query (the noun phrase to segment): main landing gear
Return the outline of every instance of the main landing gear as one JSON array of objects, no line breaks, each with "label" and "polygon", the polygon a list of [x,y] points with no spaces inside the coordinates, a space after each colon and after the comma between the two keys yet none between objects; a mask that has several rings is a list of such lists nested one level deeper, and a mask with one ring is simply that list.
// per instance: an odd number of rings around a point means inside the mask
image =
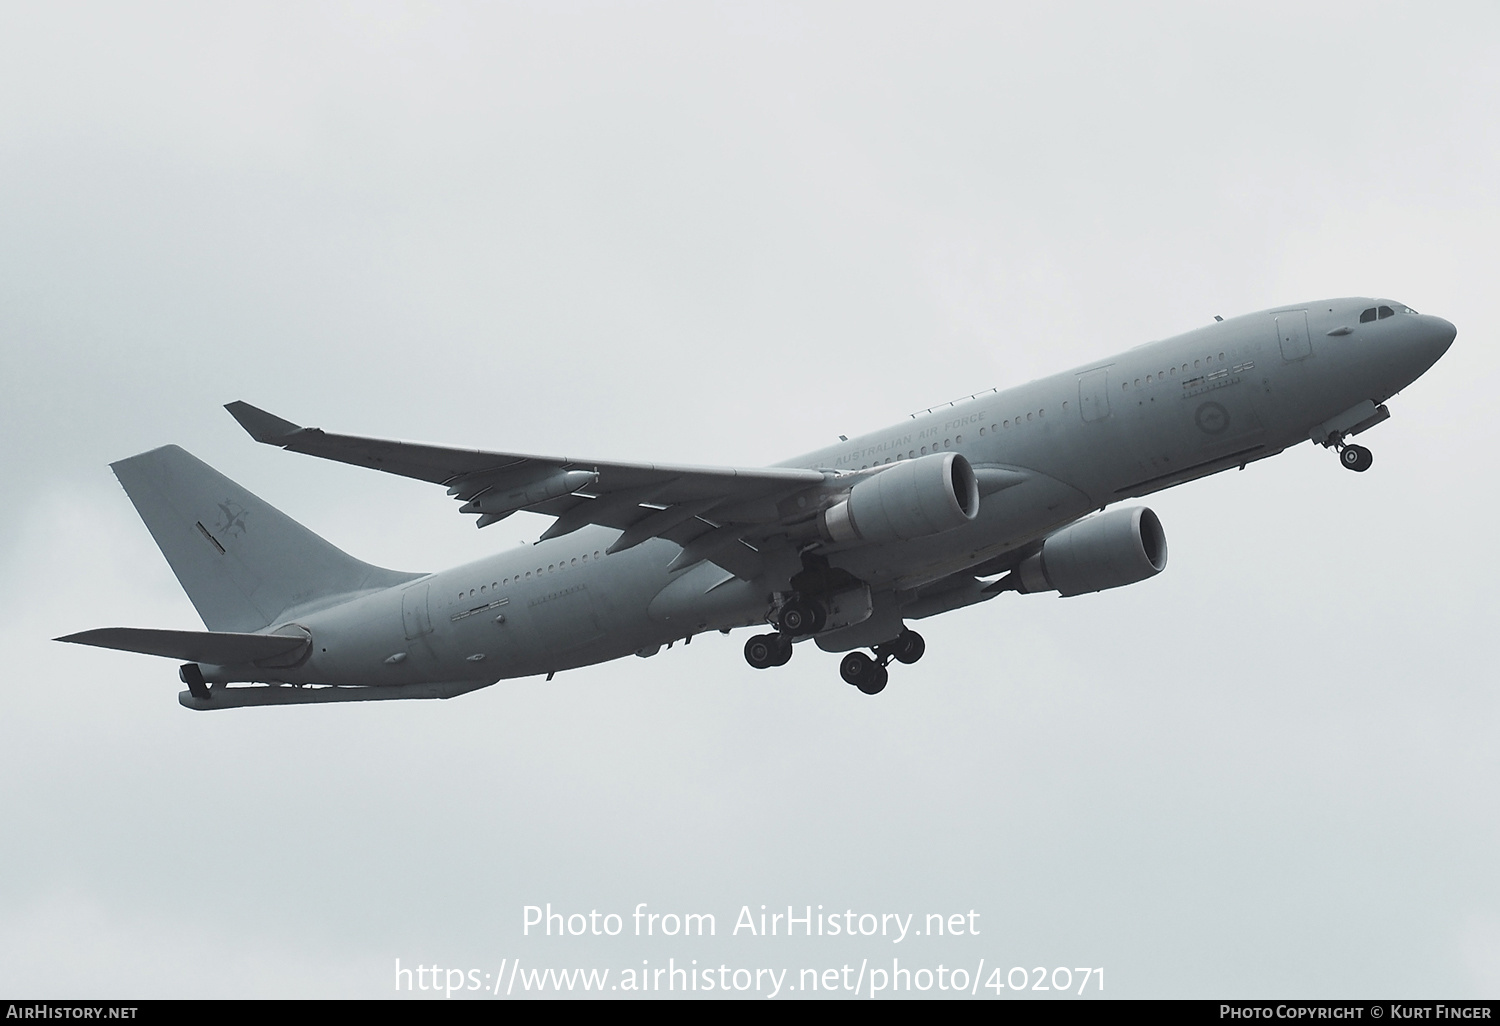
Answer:
[{"label": "main landing gear", "polygon": [[920,634],[905,628],[896,639],[874,646],[873,651],[875,655],[873,659],[861,652],[849,652],[840,663],[840,673],[845,682],[857,687],[863,694],[874,695],[883,690],[889,680],[888,663],[893,659],[904,664],[916,663],[925,652],[925,643]]},{"label": "main landing gear", "polygon": [[864,694],[873,695],[882,691],[888,682],[889,674],[883,662],[878,663],[862,652],[850,652],[840,662],[840,673],[845,682],[856,687]]},{"label": "main landing gear", "polygon": [[[888,664],[893,660],[905,664],[916,663],[925,654],[925,642],[921,635],[909,629],[904,629],[895,639],[873,646],[873,657],[862,652],[850,652],[841,659],[840,673],[845,682],[855,686],[864,694],[873,695],[882,692],[889,680]],[[794,603],[783,608],[781,616],[781,631],[753,636],[744,645],[744,654],[747,662],[752,668],[761,669],[783,666],[790,660],[793,650],[793,624],[804,625],[823,622],[822,610],[814,603]],[[815,633],[803,626],[805,633]]]},{"label": "main landing gear", "polygon": [[746,660],[752,668],[761,669],[785,665],[790,659],[792,654],[792,641],[784,635],[774,633],[754,636],[747,641],[744,650]]},{"label": "main landing gear", "polygon": [[744,655],[750,666],[759,669],[785,665],[791,658],[794,639],[815,634],[826,624],[827,615],[822,605],[812,600],[798,598],[786,603],[781,609],[779,619],[780,632],[754,636],[745,644]]},{"label": "main landing gear", "polygon": [[826,623],[827,613],[819,603],[804,599],[796,599],[787,603],[782,607],[779,620],[782,633],[791,637],[800,637],[818,633]]}]

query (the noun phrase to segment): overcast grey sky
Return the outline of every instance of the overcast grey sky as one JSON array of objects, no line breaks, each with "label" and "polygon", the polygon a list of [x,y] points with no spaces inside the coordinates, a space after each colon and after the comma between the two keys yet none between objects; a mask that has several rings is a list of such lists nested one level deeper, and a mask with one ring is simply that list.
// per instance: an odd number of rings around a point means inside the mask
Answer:
[{"label": "overcast grey sky", "polygon": [[[33,996],[384,996],[395,961],[493,970],[503,958],[617,969],[649,960],[798,968],[899,957],[914,965],[1104,966],[1109,996],[1495,996],[1500,988],[1500,762],[1496,753],[1494,303],[1500,216],[1500,8],[1490,4],[67,4],[0,5],[0,575],[0,649],[0,993]],[[106,465],[147,448],[177,442],[358,557],[403,569],[435,569],[534,539],[546,522],[523,515],[478,533],[437,489],[254,445],[220,407],[237,398],[330,430],[545,454],[763,465],[983,387],[1012,385],[1228,315],[1333,295],[1385,295],[1455,322],[1458,342],[1369,436],[1375,468],[1354,476],[1313,446],[1151,498],[1172,544],[1169,571],[1132,589],[1072,600],[1011,596],[922,623],[929,654],[872,701],[837,681],[837,659],[808,650],[778,673],[746,668],[739,634],[443,702],[188,713],[170,661],[56,645],[47,638],[97,626],[202,626]],[[979,911],[981,937],[904,944],[727,937],[742,904],[877,912]],[[715,912],[720,936],[699,942],[522,938],[522,905]]]}]

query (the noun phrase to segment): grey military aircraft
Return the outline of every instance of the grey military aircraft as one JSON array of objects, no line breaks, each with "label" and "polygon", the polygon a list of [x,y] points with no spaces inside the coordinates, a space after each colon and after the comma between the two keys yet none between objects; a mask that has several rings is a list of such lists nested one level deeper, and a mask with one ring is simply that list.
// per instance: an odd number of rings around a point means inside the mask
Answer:
[{"label": "grey military aircraft", "polygon": [[926,644],[906,623],[1011,593],[1076,596],[1139,582],[1164,570],[1168,551],[1162,524],[1149,508],[1111,505],[1258,460],[1306,440],[1335,450],[1344,468],[1361,473],[1372,466],[1371,451],[1347,440],[1388,419],[1387,400],[1434,365],[1456,338],[1453,324],[1389,300],[1355,298],[1299,304],[1233,318],[1009,390],[980,393],[914,415],[906,421],[770,467],[675,466],[457,449],[334,434],[299,426],[239,401],[226,407],[255,440],[281,448],[442,485],[481,528],[524,510],[554,518],[536,543],[434,574],[388,571],[351,557],[175,445],[113,463],[113,470],[209,630],[104,628],[57,639],[182,660],[180,704],[198,710],[281,704],[454,697],[507,679],[561,671],[631,655],[648,656],[703,632],[769,625],[745,644],[745,660],[759,670],[785,665],[802,640],[841,657],[841,677],[868,695],[883,690],[890,662],[915,663]]}]

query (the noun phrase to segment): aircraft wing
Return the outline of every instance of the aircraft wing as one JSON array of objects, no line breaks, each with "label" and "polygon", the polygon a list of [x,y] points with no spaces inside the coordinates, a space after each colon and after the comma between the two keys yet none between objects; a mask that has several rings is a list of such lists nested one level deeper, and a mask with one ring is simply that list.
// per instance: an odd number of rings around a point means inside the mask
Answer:
[{"label": "aircraft wing", "polygon": [[335,434],[296,425],[241,401],[225,407],[255,440],[293,451],[443,485],[462,506],[460,512],[478,515],[477,526],[483,528],[523,509],[558,518],[540,538],[555,538],[592,524],[624,531],[608,550],[615,553],[659,536],[685,547],[673,564],[674,570],[706,558],[743,578],[758,573],[759,560],[745,540],[779,524],[808,517],[813,505],[797,503],[797,494],[822,485],[829,476],[819,471],[795,468],[737,468],[628,463],[452,448]]}]

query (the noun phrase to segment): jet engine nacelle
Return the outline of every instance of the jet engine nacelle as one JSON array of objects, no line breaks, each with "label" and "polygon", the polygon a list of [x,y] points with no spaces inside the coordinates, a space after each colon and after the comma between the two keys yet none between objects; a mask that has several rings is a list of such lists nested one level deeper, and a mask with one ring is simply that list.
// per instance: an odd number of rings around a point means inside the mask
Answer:
[{"label": "jet engine nacelle", "polygon": [[831,542],[860,541],[877,542],[900,541],[929,536],[957,528],[975,519],[979,510],[978,482],[968,461],[959,453],[939,453],[895,464],[855,485],[847,498],[824,512],[819,520],[824,537]]},{"label": "jet engine nacelle", "polygon": [[1138,507],[1105,512],[1074,524],[1046,538],[1041,550],[1024,560],[1017,569],[1022,593],[1057,591],[1063,597],[1096,592],[1139,582],[1160,573],[1167,563],[1167,546],[1164,531],[1158,518],[1150,508]]}]

